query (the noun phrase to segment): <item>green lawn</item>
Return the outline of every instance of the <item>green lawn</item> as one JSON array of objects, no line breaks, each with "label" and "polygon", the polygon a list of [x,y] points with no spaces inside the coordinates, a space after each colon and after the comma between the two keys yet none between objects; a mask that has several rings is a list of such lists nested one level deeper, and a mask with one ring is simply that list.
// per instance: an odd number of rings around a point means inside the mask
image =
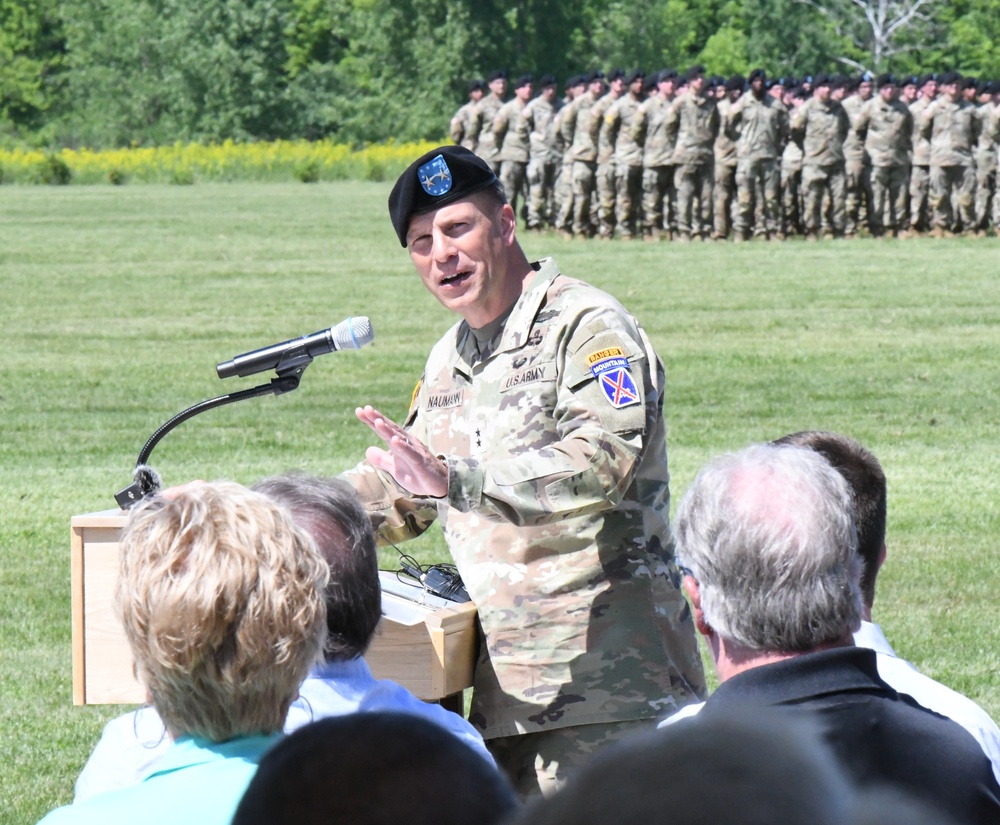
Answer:
[{"label": "green lawn", "polygon": [[[71,797],[72,783],[106,719],[121,709],[71,704],[69,518],[113,505],[112,492],[128,483],[139,448],[160,424],[193,402],[256,384],[255,379],[217,379],[214,365],[244,351],[320,329],[351,315],[370,315],[377,341],[361,352],[330,355],[310,366],[298,392],[216,409],[181,426],[158,446],[151,460],[167,484],[222,476],[245,482],[292,467],[333,474],[353,464],[372,440],[353,416],[354,406],[370,402],[397,416],[405,410],[428,348],[453,320],[425,294],[384,213],[389,184],[150,186],[146,187],[0,187],[0,321],[3,336],[0,399],[0,821],[27,824]],[[529,255],[554,254],[564,271],[608,289],[639,316],[668,365],[668,431],[676,495],[715,453],[804,428],[836,429],[855,436],[880,456],[890,483],[889,559],[881,581],[876,615],[899,651],[932,675],[969,694],[995,716],[1000,714],[1000,558],[992,546],[1000,531],[998,433],[1000,324],[1000,240],[802,242],[692,245],[565,242],[553,236],[526,236]],[[426,559],[442,557],[444,545],[436,532],[407,549]]]}]

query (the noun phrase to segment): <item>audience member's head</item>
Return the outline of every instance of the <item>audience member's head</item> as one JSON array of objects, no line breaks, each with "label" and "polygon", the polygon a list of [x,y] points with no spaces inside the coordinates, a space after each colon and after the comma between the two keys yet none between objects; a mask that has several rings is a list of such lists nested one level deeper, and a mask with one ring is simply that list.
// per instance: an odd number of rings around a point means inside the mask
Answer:
[{"label": "audience member's head", "polygon": [[686,573],[685,588],[692,598],[699,630],[706,635],[714,634],[750,652],[793,653],[810,651],[825,645],[844,642],[859,626],[862,614],[860,587],[861,563],[857,553],[850,491],[843,477],[822,457],[811,451],[788,446],[758,445],[713,460],[700,472],[679,505],[676,522],[677,560]]},{"label": "audience member's head", "polygon": [[722,712],[709,718],[692,717],[655,732],[643,734],[602,751],[556,794],[529,807],[516,823],[520,825],[710,825],[841,825],[847,822],[853,789],[808,717],[792,712],[755,708]]},{"label": "audience member's head", "polygon": [[321,653],[325,635],[324,589],[328,570],[309,535],[274,501],[233,482],[191,485],[150,499],[133,510],[120,539],[120,573],[114,603],[134,656],[137,673],[170,733],[192,735],[218,742],[249,735],[279,731],[300,684]]},{"label": "audience member's head", "polygon": [[853,505],[853,513],[858,539],[858,551],[864,564],[861,585],[866,606],[870,608],[874,601],[877,574],[884,559],[887,506],[886,478],[882,468],[875,456],[854,439],[838,433],[821,431],[805,431],[783,436],[772,443],[807,448],[822,455],[846,480],[851,490]]},{"label": "audience member's head", "polygon": [[265,479],[255,484],[253,489],[266,495],[289,510],[296,523],[311,535],[330,569],[330,578],[325,590],[327,629],[326,658],[331,661],[349,660],[363,655],[370,643],[381,617],[381,591],[378,578],[376,543],[370,520],[351,486],[338,479],[323,479],[299,473],[290,473]]},{"label": "audience member's head", "polygon": [[517,801],[505,778],[465,744],[437,724],[409,715],[394,713],[365,713],[325,719],[303,727],[279,743],[264,757],[235,814],[232,825],[278,825],[286,822],[298,825],[328,825],[332,823],[368,825],[492,825],[516,810]]}]

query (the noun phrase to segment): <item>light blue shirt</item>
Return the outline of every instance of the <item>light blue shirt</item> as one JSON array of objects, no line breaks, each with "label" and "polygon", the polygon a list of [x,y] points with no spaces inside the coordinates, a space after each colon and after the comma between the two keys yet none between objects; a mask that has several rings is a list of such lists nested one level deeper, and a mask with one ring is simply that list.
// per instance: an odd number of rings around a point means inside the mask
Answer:
[{"label": "light blue shirt", "polygon": [[223,743],[213,743],[205,739],[183,736],[175,742],[167,744],[150,773],[137,784],[101,794],[52,811],[39,825],[174,825],[229,825],[236,808],[264,753],[281,738],[276,735],[243,737]]},{"label": "light blue shirt", "polygon": [[[435,704],[424,703],[402,686],[392,681],[375,679],[363,657],[352,660],[319,664],[300,687],[299,696],[291,706],[286,719],[285,732],[289,733],[309,723],[323,718],[359,712],[395,711],[422,717],[448,730],[474,749],[495,766],[481,736],[464,718]],[[76,782],[74,799],[77,803],[107,791],[134,785],[159,766],[161,758],[169,751],[171,742],[154,707],[144,707],[114,719],[106,725],[101,738]]]}]

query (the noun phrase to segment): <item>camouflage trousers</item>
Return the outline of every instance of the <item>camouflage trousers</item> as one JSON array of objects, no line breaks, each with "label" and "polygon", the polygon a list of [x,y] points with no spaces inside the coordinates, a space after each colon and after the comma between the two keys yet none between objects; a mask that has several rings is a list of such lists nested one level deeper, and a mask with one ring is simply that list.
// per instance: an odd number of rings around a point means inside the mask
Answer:
[{"label": "camouflage trousers", "polygon": [[909,167],[900,165],[871,167],[871,191],[872,197],[870,213],[870,224],[873,235],[879,235],[886,231],[895,232],[906,228],[908,221],[907,203],[908,193]]},{"label": "camouflage trousers", "polygon": [[927,229],[930,224],[929,201],[929,183],[930,177],[929,166],[912,166],[910,172],[909,198],[910,202],[910,226],[915,229]]},{"label": "camouflage trousers", "polygon": [[675,167],[675,186],[677,193],[677,224],[679,236],[683,238],[702,237],[708,232],[712,222],[712,202],[714,171],[714,161],[710,159],[698,164],[680,164]]},{"label": "camouflage trousers", "polygon": [[676,231],[676,190],[674,186],[674,168],[670,165],[644,168],[643,173],[642,219],[644,235],[652,236],[661,230],[670,233]]},{"label": "camouflage trousers", "polygon": [[997,166],[995,159],[991,162],[977,162],[976,173],[977,181],[975,203],[975,212],[978,228],[986,229],[997,224],[998,209],[996,199]]},{"label": "camouflage trousers", "polygon": [[825,166],[803,165],[801,184],[803,191],[803,221],[805,231],[810,234],[818,234],[821,228],[824,203],[824,196],[829,198],[830,229],[838,234],[843,234],[845,226],[845,171],[842,162]]},{"label": "camouflage trousers", "polygon": [[518,206],[526,201],[525,195],[526,189],[528,164],[526,162],[506,160],[502,162],[500,176],[507,199],[514,211],[515,215],[520,215]]},{"label": "camouflage trousers", "polygon": [[[736,168],[737,208],[735,227],[736,233],[745,237],[752,232],[758,236],[774,236],[784,231],[781,217],[781,173],[779,160],[771,158],[741,160]],[[798,189],[796,184],[796,198]]]},{"label": "camouflage trousers", "polygon": [[529,229],[540,228],[555,220],[554,197],[555,182],[559,168],[558,164],[551,160],[536,159],[529,160],[527,171],[528,196],[527,203],[527,225]]},{"label": "camouflage trousers", "polygon": [[612,237],[615,225],[617,191],[616,186],[616,173],[614,161],[609,159],[606,163],[598,163],[596,177],[597,207],[597,219],[596,223],[601,237]]},{"label": "camouflage trousers", "polygon": [[846,162],[845,167],[845,230],[849,235],[857,232],[866,218],[870,221],[871,198],[870,177],[870,168],[861,159],[853,159]]},{"label": "camouflage trousers", "polygon": [[930,200],[932,216],[933,229],[948,230],[970,229],[975,227],[974,202],[974,193],[976,181],[974,168],[970,166],[931,166],[930,171]]},{"label": "camouflage trousers", "polygon": [[733,202],[736,189],[736,166],[716,164],[714,170],[713,207],[714,211],[713,238],[724,239],[728,237],[731,229]]},{"label": "camouflage trousers", "polygon": [[596,162],[588,161],[574,161],[572,169],[573,213],[573,233],[582,236],[587,236],[592,233],[593,227],[591,209],[593,197],[595,192],[597,167]]},{"label": "camouflage trousers", "polygon": [[616,171],[616,191],[617,195],[616,212],[616,221],[621,237],[626,238],[631,238],[640,233],[639,209],[641,205],[642,191],[642,167],[638,165],[618,165]]},{"label": "camouflage trousers", "polygon": [[573,162],[564,163],[560,167],[554,187],[554,206],[556,210],[555,223],[555,229],[562,231],[572,231],[573,221],[573,206],[574,202],[573,189]]},{"label": "camouflage trousers", "polygon": [[786,234],[797,234],[804,231],[803,222],[803,209],[801,186],[802,171],[800,167],[782,166],[781,175],[782,226]]},{"label": "camouflage trousers", "polygon": [[526,801],[541,796],[549,796],[561,787],[571,775],[590,760],[598,750],[635,734],[655,729],[658,719],[649,719],[575,726],[487,740],[486,745],[501,770],[506,773],[521,798]]}]

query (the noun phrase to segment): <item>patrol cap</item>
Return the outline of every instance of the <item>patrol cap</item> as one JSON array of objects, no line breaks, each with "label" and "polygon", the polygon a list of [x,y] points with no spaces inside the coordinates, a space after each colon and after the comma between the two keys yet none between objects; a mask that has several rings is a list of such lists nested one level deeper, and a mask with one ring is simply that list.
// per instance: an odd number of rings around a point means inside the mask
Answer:
[{"label": "patrol cap", "polygon": [[620,68],[613,68],[608,74],[606,79],[610,82],[619,79],[625,79],[625,71]]},{"label": "patrol cap", "polygon": [[556,78],[551,74],[546,74],[541,77],[539,82],[539,86],[543,88],[550,86],[556,86],[557,84]]},{"label": "patrol cap", "polygon": [[726,91],[743,90],[746,84],[745,78],[741,75],[732,75],[725,83],[725,87]]},{"label": "patrol cap", "polygon": [[518,89],[533,83],[533,76],[529,73],[519,76],[515,82],[514,80],[513,87],[514,89]]},{"label": "patrol cap", "polygon": [[628,74],[625,78],[626,85],[630,85],[636,81],[639,80],[645,79],[645,72],[640,69],[635,69]]},{"label": "patrol cap", "polygon": [[467,197],[496,183],[497,177],[487,163],[468,149],[455,145],[446,145],[432,150],[415,160],[397,180],[388,199],[389,214],[393,227],[402,246],[406,248],[406,236],[410,220],[415,215],[425,213]]},{"label": "patrol cap", "polygon": [[508,77],[508,71],[501,69],[499,69],[492,72],[489,77],[489,83],[499,79],[504,79],[505,81]]},{"label": "patrol cap", "polygon": [[748,82],[752,83],[758,79],[765,81],[767,80],[766,71],[762,68],[756,68],[751,71],[749,77]]}]

